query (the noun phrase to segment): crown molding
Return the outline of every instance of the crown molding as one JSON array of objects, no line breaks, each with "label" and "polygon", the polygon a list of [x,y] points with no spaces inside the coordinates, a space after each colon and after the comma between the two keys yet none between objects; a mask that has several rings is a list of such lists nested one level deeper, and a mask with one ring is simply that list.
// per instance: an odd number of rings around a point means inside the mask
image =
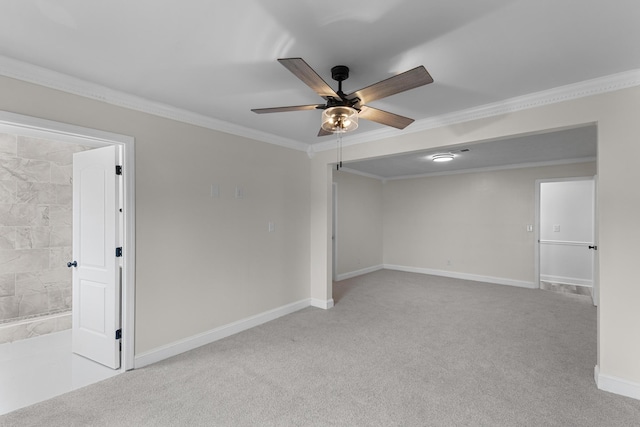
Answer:
[{"label": "crown molding", "polygon": [[[206,128],[305,152],[312,158],[315,153],[337,148],[335,141],[308,144],[220,120],[168,105],[132,95],[41,67],[0,55],[0,75],[32,83],[114,105]],[[506,100],[428,118],[414,122],[408,129],[402,130],[387,128],[350,136],[343,141],[343,147],[354,145],[464,122],[503,114],[632,87],[640,85],[640,69],[637,69],[512,98]]]},{"label": "crown molding", "polygon": [[595,157],[588,157],[584,158],[580,158],[555,160],[540,162],[535,162],[514,164],[476,168],[465,169],[439,172],[391,177],[387,178],[381,178],[387,181],[419,178],[451,175],[488,172],[516,169],[562,165],[582,163],[594,162],[598,159]]},{"label": "crown molding", "polygon": [[36,84],[87,98],[177,121],[256,140],[280,146],[306,152],[308,148],[308,144],[241,126],[147,99],[132,95],[48,69],[0,55],[0,75]]},{"label": "crown molding", "polygon": [[[624,72],[567,85],[504,100],[493,103],[419,120],[413,123],[409,128],[402,130],[387,128],[360,134],[355,134],[343,139],[343,147],[346,147],[388,138],[474,120],[491,117],[523,110],[609,92],[632,87],[640,86],[640,69]],[[313,144],[315,153],[335,149],[337,144],[334,140]]]}]

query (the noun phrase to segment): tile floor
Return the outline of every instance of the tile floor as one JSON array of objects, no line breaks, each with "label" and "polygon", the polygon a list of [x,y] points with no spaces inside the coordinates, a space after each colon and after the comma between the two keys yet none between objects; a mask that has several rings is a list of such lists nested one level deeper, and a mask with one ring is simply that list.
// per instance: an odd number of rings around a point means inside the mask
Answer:
[{"label": "tile floor", "polygon": [[71,353],[71,330],[64,331],[9,343],[0,344],[0,415],[106,379],[122,372],[108,368],[77,355]]},{"label": "tile floor", "polygon": [[587,286],[572,285],[568,284],[563,284],[541,281],[540,284],[540,288],[543,290],[547,290],[556,292],[561,293],[569,294],[582,295],[590,297],[592,296],[592,288]]}]

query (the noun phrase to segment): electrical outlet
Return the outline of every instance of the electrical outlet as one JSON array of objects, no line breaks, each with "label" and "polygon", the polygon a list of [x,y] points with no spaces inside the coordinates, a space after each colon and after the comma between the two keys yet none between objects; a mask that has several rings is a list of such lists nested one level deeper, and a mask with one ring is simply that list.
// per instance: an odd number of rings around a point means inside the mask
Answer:
[{"label": "electrical outlet", "polygon": [[214,198],[219,198],[220,194],[220,191],[219,184],[212,184],[211,187],[211,197]]},{"label": "electrical outlet", "polygon": [[268,231],[271,232],[275,232],[275,223],[271,221],[269,222],[268,223]]}]

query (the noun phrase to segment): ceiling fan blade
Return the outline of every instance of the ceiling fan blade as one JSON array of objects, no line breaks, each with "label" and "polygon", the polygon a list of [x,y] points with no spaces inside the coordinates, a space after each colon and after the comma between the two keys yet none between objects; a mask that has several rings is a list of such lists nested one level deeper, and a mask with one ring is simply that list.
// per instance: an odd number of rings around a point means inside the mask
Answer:
[{"label": "ceiling fan blade", "polygon": [[302,58],[285,58],[277,60],[297,77],[305,83],[319,95],[325,99],[331,97],[339,99],[339,96]]},{"label": "ceiling fan blade", "polygon": [[413,69],[389,78],[359,90],[347,95],[348,99],[360,98],[360,104],[366,104],[372,101],[387,97],[399,93],[434,82],[432,78],[424,66],[419,66]]},{"label": "ceiling fan blade", "polygon": [[319,137],[324,136],[330,135],[333,133],[328,131],[327,131],[322,128],[320,128],[320,129],[317,136]]},{"label": "ceiling fan blade", "polygon": [[321,109],[325,108],[325,104],[311,104],[313,105],[308,105],[290,106],[282,107],[264,108],[252,109],[253,112],[259,114],[269,113],[284,112],[295,111],[308,110]]},{"label": "ceiling fan blade", "polygon": [[415,121],[413,119],[367,106],[363,106],[357,117],[385,125],[400,129],[403,129]]}]

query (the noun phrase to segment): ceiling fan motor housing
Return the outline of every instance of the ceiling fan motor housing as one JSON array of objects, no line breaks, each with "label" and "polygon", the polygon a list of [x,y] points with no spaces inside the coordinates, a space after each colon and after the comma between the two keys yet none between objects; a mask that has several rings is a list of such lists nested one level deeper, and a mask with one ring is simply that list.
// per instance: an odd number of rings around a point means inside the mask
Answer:
[{"label": "ceiling fan motor housing", "polygon": [[346,66],[342,65],[338,65],[333,67],[332,67],[331,71],[333,79],[339,82],[341,82],[349,78],[349,68]]},{"label": "ceiling fan motor housing", "polygon": [[339,87],[336,93],[339,97],[339,99],[335,99],[329,96],[328,102],[326,108],[330,108],[336,106],[346,106],[354,108],[358,111],[360,111],[356,104],[361,100],[357,99],[359,98],[347,99],[346,94],[342,90],[342,82],[349,78],[349,67],[342,65],[338,65],[331,68],[332,78],[336,81],[338,81]]}]

